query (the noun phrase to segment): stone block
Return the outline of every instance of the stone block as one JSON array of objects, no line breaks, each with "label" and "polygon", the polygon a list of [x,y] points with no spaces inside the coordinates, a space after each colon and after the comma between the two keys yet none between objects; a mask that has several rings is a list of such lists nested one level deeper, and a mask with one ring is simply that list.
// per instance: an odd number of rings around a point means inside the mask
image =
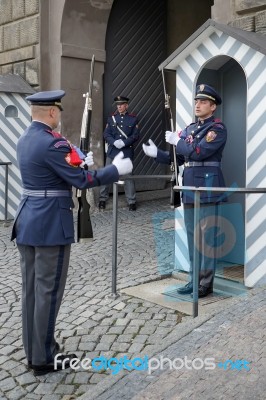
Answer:
[{"label": "stone block", "polygon": [[24,0],[13,0],[11,1],[12,5],[12,19],[13,21],[24,17],[25,15],[25,5]]},{"label": "stone block", "polygon": [[232,27],[234,27],[245,30],[246,31],[254,32],[255,30],[255,17],[253,16],[246,16],[244,17],[238,18],[229,23]]},{"label": "stone block", "polygon": [[20,62],[24,60],[31,59],[35,57],[34,46],[29,46],[24,48],[8,51],[6,51],[1,54],[1,65],[14,63],[16,62]]},{"label": "stone block", "polygon": [[255,18],[255,28],[256,32],[257,32],[264,29],[265,31],[266,25],[266,11],[264,11],[256,13]]},{"label": "stone block", "polygon": [[39,83],[39,59],[36,59],[32,60],[26,61],[26,81],[31,85],[38,85]]},{"label": "stone block", "polygon": [[19,62],[21,63],[15,63],[13,66],[13,70],[14,74],[18,74],[19,75],[24,79],[25,79],[25,63],[23,62]]},{"label": "stone block", "polygon": [[39,12],[39,0],[25,0],[25,12],[26,16],[27,16],[31,15],[36,14]]},{"label": "stone block", "polygon": [[0,27],[0,52],[4,51],[3,50],[3,27]]},{"label": "stone block", "polygon": [[1,74],[4,75],[11,73],[12,75],[13,71],[12,64],[10,64],[2,66]]},{"label": "stone block", "polygon": [[11,0],[0,0],[0,25],[2,25],[12,20],[12,3],[9,1]]},{"label": "stone block", "polygon": [[14,23],[14,24],[4,26],[4,51],[5,51],[18,48],[20,47],[19,40],[19,25],[18,23]]},{"label": "stone block", "polygon": [[39,17],[34,17],[29,19],[21,21],[20,24],[20,46],[22,47],[30,45],[39,43]]},{"label": "stone block", "polygon": [[241,13],[242,14],[247,13],[252,11],[256,11],[264,9],[266,9],[266,0],[235,0],[235,8],[237,13]]},{"label": "stone block", "polygon": [[266,35],[266,27],[262,27],[257,29],[256,28],[256,33],[260,33],[261,34]]}]

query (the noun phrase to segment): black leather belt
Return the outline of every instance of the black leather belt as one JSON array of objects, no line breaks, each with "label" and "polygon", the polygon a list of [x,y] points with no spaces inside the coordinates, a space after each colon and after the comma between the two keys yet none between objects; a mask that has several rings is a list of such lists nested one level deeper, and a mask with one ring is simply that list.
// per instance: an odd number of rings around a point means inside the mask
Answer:
[{"label": "black leather belt", "polygon": [[35,190],[23,189],[23,195],[31,196],[36,197],[72,197],[72,191],[68,190],[51,190],[47,189],[43,190]]},{"label": "black leather belt", "polygon": [[219,162],[215,162],[208,161],[204,162],[186,162],[184,163],[184,167],[199,167],[206,166],[221,167],[221,163]]}]

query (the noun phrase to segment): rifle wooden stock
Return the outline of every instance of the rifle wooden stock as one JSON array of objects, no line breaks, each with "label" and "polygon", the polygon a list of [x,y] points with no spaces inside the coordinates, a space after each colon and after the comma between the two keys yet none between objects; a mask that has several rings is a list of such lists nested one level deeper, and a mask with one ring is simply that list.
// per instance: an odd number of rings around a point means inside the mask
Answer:
[{"label": "rifle wooden stock", "polygon": [[179,186],[179,184],[177,181],[176,183],[175,174],[173,174],[170,182],[171,186],[170,201],[170,205],[175,208],[181,206],[181,198],[179,190],[178,192],[177,192],[173,190],[174,186]]},{"label": "rifle wooden stock", "polygon": [[[77,195],[79,206],[78,210],[77,227],[77,241],[80,242],[89,240],[93,238],[93,233],[91,221],[90,216],[90,205],[87,200],[87,189],[82,190],[77,190]],[[85,97],[85,105],[83,114],[81,131],[80,148],[83,153],[86,154],[88,153],[90,145],[90,132],[92,112],[92,93],[93,79],[94,67],[95,55],[92,56],[91,66],[89,88],[89,92],[88,92],[82,96]]]},{"label": "rifle wooden stock", "polygon": [[93,231],[90,216],[90,205],[87,200],[86,197],[87,190],[86,189],[84,190],[80,190],[80,195],[78,197],[79,206],[78,210],[77,237],[79,242],[86,241],[93,238]]}]

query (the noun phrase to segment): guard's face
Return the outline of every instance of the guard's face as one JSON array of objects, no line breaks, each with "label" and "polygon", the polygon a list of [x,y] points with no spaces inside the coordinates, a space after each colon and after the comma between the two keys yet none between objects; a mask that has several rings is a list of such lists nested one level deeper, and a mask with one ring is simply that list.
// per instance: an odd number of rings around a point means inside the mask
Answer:
[{"label": "guard's face", "polygon": [[195,102],[195,116],[201,119],[206,119],[210,117],[214,112],[216,108],[216,104],[215,104],[208,100],[202,99],[196,99]]},{"label": "guard's face", "polygon": [[127,103],[123,103],[121,104],[117,104],[117,109],[119,113],[124,113],[126,112],[128,108],[128,104]]}]

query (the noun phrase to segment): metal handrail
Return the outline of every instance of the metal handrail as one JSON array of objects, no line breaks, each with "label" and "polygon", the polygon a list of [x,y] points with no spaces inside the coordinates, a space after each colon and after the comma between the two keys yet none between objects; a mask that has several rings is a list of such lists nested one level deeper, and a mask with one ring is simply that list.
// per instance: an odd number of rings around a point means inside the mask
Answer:
[{"label": "metal handrail", "polygon": [[[255,193],[266,193],[266,188],[246,188],[210,187],[204,187],[182,186],[174,186],[173,189],[175,191],[189,191],[194,192],[194,243],[199,243],[200,231],[200,227],[198,223],[199,219],[200,211],[200,192],[208,192],[233,193],[237,192],[242,194]],[[199,272],[199,253],[194,246],[193,265],[193,316],[194,318],[198,316],[198,294]]]},{"label": "metal handrail", "polygon": [[6,162],[0,161],[0,165],[3,166],[5,166],[5,221],[7,221],[8,209],[8,167],[13,163],[8,161]]}]

